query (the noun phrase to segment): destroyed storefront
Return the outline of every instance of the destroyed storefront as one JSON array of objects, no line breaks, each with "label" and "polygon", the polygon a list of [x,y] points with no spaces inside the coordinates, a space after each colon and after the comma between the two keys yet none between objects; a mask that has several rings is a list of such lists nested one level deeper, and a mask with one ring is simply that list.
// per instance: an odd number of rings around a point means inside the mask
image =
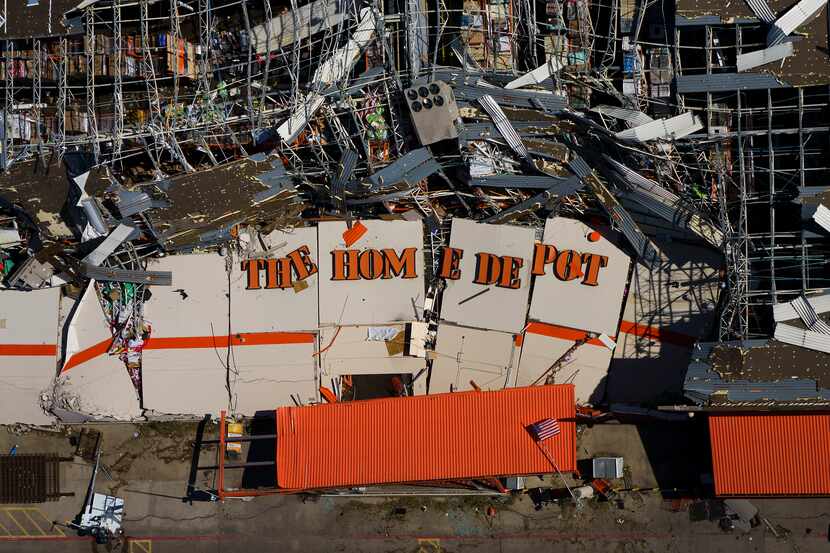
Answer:
[{"label": "destroyed storefront", "polygon": [[[673,366],[684,367],[693,341],[708,336],[718,299],[723,235],[717,201],[699,195],[709,189],[688,159],[699,151],[692,139],[707,122],[692,110],[639,110],[644,81],[634,75],[648,59],[661,66],[662,87],[670,80],[670,64],[660,52],[617,52],[617,16],[586,2],[548,2],[543,13],[515,1],[430,7],[418,2],[346,6],[321,0],[285,8],[263,3],[154,3],[86,2],[62,7],[64,16],[41,31],[7,21],[3,37],[4,122],[0,206],[4,294],[56,295],[31,307],[55,325],[25,333],[10,314],[0,332],[0,351],[10,374],[20,373],[21,346],[36,344],[45,378],[24,384],[51,415],[63,420],[192,417],[224,409],[241,416],[283,405],[573,382],[577,403],[595,405],[622,399],[644,404],[677,390],[619,391],[661,369],[659,356],[670,351]],[[618,57],[625,61],[623,74],[608,76]],[[687,313],[675,309],[676,296],[686,293]]]},{"label": "destroyed storefront", "polygon": [[[620,322],[630,258],[609,241],[610,231],[599,232],[574,219],[548,219],[548,232],[536,243],[532,229],[454,219],[450,245],[441,251],[437,277],[448,283],[439,294],[425,286],[423,237],[421,222],[361,220],[349,228],[345,222],[322,222],[317,226],[253,236],[241,228],[236,235],[245,248],[233,254],[195,253],[162,257],[146,263],[150,273],[172,275],[168,287],[91,281],[74,298],[64,296],[53,312],[61,314],[60,348],[53,348],[62,361],[51,391],[44,385],[47,408],[63,420],[192,417],[221,408],[249,417],[271,406],[482,389],[564,382],[575,383],[579,404],[600,404]],[[504,254],[524,250],[526,257]]]}]

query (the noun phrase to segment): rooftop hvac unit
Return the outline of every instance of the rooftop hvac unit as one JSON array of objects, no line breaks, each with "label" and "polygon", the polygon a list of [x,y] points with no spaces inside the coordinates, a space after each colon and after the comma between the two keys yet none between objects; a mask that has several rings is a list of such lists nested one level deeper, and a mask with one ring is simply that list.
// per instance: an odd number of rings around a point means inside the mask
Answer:
[{"label": "rooftop hvac unit", "polygon": [[592,460],[592,478],[609,479],[623,478],[624,461],[623,457],[597,457]]}]

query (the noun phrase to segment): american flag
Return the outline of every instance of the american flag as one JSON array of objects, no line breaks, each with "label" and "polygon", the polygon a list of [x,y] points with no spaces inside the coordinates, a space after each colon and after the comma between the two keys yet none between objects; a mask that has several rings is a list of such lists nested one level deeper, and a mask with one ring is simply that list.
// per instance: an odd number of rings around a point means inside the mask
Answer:
[{"label": "american flag", "polygon": [[560,433],[560,428],[559,423],[556,419],[550,418],[546,418],[530,425],[528,429],[535,439],[537,441],[542,441],[554,437]]}]

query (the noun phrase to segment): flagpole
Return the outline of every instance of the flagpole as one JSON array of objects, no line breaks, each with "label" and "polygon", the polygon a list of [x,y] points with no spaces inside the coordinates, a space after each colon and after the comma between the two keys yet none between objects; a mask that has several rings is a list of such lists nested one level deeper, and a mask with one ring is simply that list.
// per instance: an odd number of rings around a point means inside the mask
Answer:
[{"label": "flagpole", "polygon": [[[575,503],[579,506],[579,501],[565,480],[563,475],[560,470],[552,455],[548,452],[546,448],[541,445],[540,441],[536,439],[528,434],[548,461],[554,468],[568,491]],[[528,433],[528,428],[526,424],[522,423],[521,425],[524,431]]]},{"label": "flagpole", "polygon": [[537,446],[546,458],[553,466],[575,503],[580,503],[576,497],[571,489],[568,485],[556,462],[552,455],[548,452],[546,447],[543,447],[539,441],[534,440]]}]

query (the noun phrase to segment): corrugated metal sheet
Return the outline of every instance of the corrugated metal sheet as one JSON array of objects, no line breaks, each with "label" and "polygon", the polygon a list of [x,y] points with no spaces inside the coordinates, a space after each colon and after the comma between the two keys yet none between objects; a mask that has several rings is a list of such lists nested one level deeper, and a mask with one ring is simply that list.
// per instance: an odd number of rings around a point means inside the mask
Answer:
[{"label": "corrugated metal sheet", "polygon": [[807,21],[827,3],[827,0],[802,0],[775,21],[768,31],[767,40],[768,45],[772,46],[780,43],[791,33]]},{"label": "corrugated metal sheet", "polygon": [[624,130],[616,133],[616,137],[622,140],[638,142],[645,142],[657,139],[671,140],[681,138],[703,128],[701,120],[691,112],[687,112],[671,118],[654,120],[636,127]]},{"label": "corrugated metal sheet", "polygon": [[100,281],[126,282],[159,286],[172,286],[172,272],[168,271],[138,271],[128,270],[110,267],[100,267],[92,265],[88,263],[82,263],[81,268],[81,273],[85,276]]},{"label": "corrugated metal sheet", "polygon": [[826,231],[830,232],[830,211],[823,204],[819,204],[816,211],[813,215],[813,220]]},{"label": "corrugated metal sheet", "polygon": [[757,67],[780,60],[793,54],[793,42],[786,42],[765,49],[737,55],[737,68],[738,72],[742,72]]},{"label": "corrugated metal sheet", "polygon": [[812,198],[830,191],[830,186],[806,186],[804,187],[799,187],[799,194],[798,199]]},{"label": "corrugated metal sheet", "polygon": [[806,299],[803,295],[789,302],[798,314],[799,317],[810,330],[824,334],[830,334],[830,326],[818,317],[818,313]]},{"label": "corrugated metal sheet", "polygon": [[494,175],[479,177],[472,177],[471,186],[499,188],[534,189],[546,190],[554,186],[560,186],[568,188],[580,184],[579,179],[575,177],[565,178],[559,178],[542,175],[508,174]]},{"label": "corrugated metal sheet", "polygon": [[329,0],[317,0],[291,11],[283,13],[274,18],[268,23],[255,26],[251,29],[251,40],[255,50],[259,54],[290,45],[296,40],[303,40],[312,34],[323,31],[343,22],[347,15],[346,11],[340,3]]},{"label": "corrugated metal sheet", "polygon": [[765,0],[744,0],[758,19],[768,24],[772,23],[775,19],[775,15]]},{"label": "corrugated metal sheet", "polygon": [[815,331],[802,329],[785,323],[777,323],[774,332],[774,338],[780,342],[803,347],[809,349],[826,353],[830,353],[830,335],[820,333]]},{"label": "corrugated metal sheet", "polygon": [[614,196],[594,174],[591,168],[582,157],[575,155],[573,159],[568,163],[569,169],[586,182],[611,218],[614,224],[623,234],[635,250],[640,261],[650,268],[660,261],[660,253],[656,246],[645,236],[636,223]]},{"label": "corrugated metal sheet", "polygon": [[575,155],[572,160],[568,164],[569,168],[578,176],[582,178],[586,178],[592,175],[593,171],[589,165],[585,161],[581,156]]},{"label": "corrugated metal sheet", "polygon": [[675,26],[678,27],[701,26],[710,25],[718,25],[722,23],[720,16],[714,15],[709,15],[699,16],[692,18],[688,18],[677,15],[675,18]]},{"label": "corrugated metal sheet", "polygon": [[409,152],[367,178],[372,184],[370,191],[375,192],[383,188],[394,185],[403,181],[412,184],[416,184],[421,180],[441,170],[441,166],[437,162],[428,148],[421,148]]},{"label": "corrugated metal sheet", "polygon": [[[460,136],[465,140],[476,140],[492,138],[498,136],[498,132],[495,126],[489,122],[466,122]],[[548,136],[552,134],[552,129],[550,121],[510,121],[520,136]]]},{"label": "corrugated metal sheet", "polygon": [[626,121],[638,126],[652,122],[654,119],[641,111],[637,110],[605,105],[599,105],[590,108],[591,111]]},{"label": "corrugated metal sheet", "polygon": [[763,73],[721,73],[708,75],[685,75],[677,76],[675,80],[678,93],[682,94],[700,92],[721,92],[741,90],[756,90],[781,88],[786,86],[778,81],[774,76]]},{"label": "corrugated metal sheet", "polygon": [[722,231],[693,211],[690,206],[685,205],[678,196],[651,180],[634,171],[606,155],[605,158],[616,171],[619,179],[626,187],[633,187],[627,192],[622,192],[622,197],[628,197],[674,225],[688,229],[718,248],[724,239]]},{"label": "corrugated metal sheet", "polygon": [[548,416],[560,420],[561,434],[545,443],[562,472],[576,470],[576,449],[574,388],[571,384],[506,389],[492,392],[466,392],[351,402],[303,407],[286,407],[277,409],[277,482],[279,487],[290,489],[317,489],[366,485],[551,473],[554,469],[523,427]]},{"label": "corrugated metal sheet", "polygon": [[520,156],[525,159],[529,159],[529,153],[516,131],[501,108],[491,95],[483,95],[478,101],[491,118],[496,127],[511,148]]},{"label": "corrugated metal sheet", "polygon": [[710,416],[709,424],[716,495],[830,495],[830,414],[731,414]]},{"label": "corrugated metal sheet", "polygon": [[485,95],[491,95],[499,105],[522,108],[542,109],[547,112],[554,113],[559,112],[567,107],[566,99],[561,96],[545,92],[521,90],[508,90],[486,84],[478,84],[478,79],[467,78],[472,81],[469,85],[460,75],[437,71],[435,76],[436,80],[441,77],[453,86],[455,97],[460,102],[473,102]]},{"label": "corrugated metal sheet", "polygon": [[576,177],[567,180],[529,198],[482,220],[483,223],[497,223],[516,216],[522,213],[535,209],[544,204],[554,196],[562,197],[571,194],[575,192],[583,187],[581,180]]},{"label": "corrugated metal sheet", "polygon": [[[786,303],[780,303],[773,306],[773,317],[776,322],[792,320],[800,316],[791,304],[788,302]],[[816,313],[822,313],[830,311],[830,294],[807,297],[806,300]]]},{"label": "corrugated metal sheet", "polygon": [[120,214],[124,217],[129,217],[152,208],[162,208],[170,206],[169,202],[153,199],[147,194],[143,192],[137,192],[125,190],[118,191],[118,198],[117,207]]},{"label": "corrugated metal sheet", "polygon": [[504,85],[505,90],[515,89],[530,85],[534,85],[539,84],[550,78],[553,73],[557,73],[565,66],[555,57],[551,57],[548,62],[537,68],[515,79]]},{"label": "corrugated metal sheet", "polygon": [[[731,406],[746,405],[778,405],[789,404],[806,406],[811,405],[826,405],[830,398],[830,390],[819,388],[816,380],[807,378],[793,378],[762,382],[743,379],[725,380],[712,366],[708,358],[715,343],[697,343],[692,360],[688,366],[683,385],[684,395],[698,404]],[[739,345],[743,348],[763,347],[767,344],[767,340],[750,340],[741,342],[724,342],[723,345]]]}]

